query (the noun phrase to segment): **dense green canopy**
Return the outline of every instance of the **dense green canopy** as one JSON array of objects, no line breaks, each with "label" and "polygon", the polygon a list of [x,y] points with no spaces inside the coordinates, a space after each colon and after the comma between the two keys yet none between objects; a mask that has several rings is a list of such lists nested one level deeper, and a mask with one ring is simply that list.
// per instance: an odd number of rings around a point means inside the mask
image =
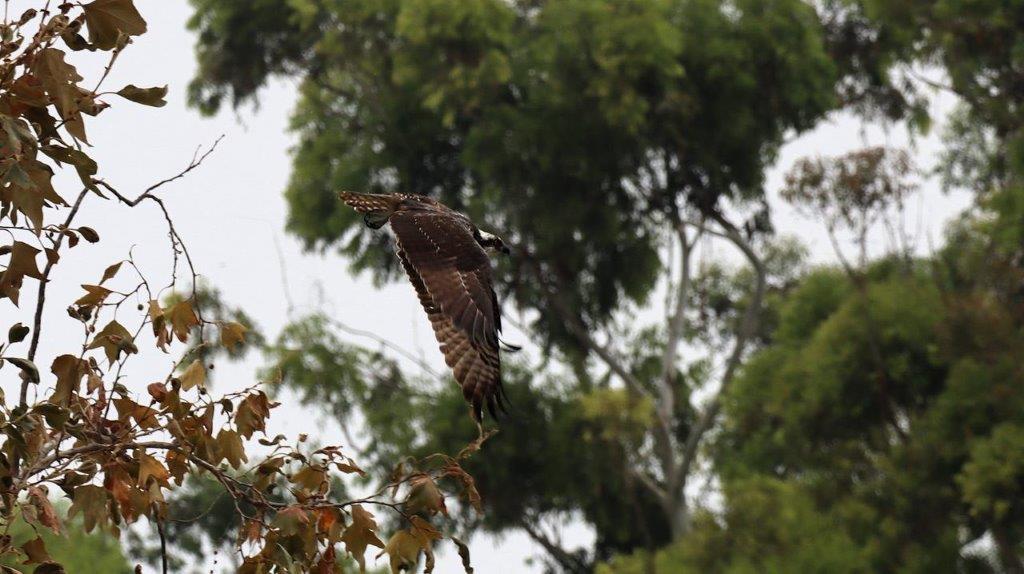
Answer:
[{"label": "dense green canopy", "polygon": [[[666,240],[666,219],[693,209],[718,210],[722,198],[755,203],[761,199],[764,170],[788,131],[806,129],[836,105],[837,71],[826,51],[823,28],[811,7],[797,0],[737,2],[729,11],[708,0],[505,2],[501,0],[335,0],[326,2],[266,0],[258,2],[197,2],[192,25],[199,33],[199,73],[190,90],[193,103],[210,113],[227,100],[236,105],[257,96],[257,90],[273,74],[299,75],[304,81],[292,125],[299,139],[289,189],[289,228],[313,247],[340,246],[357,269],[396,270],[385,236],[364,232],[360,219],[335,200],[338,189],[431,194],[469,213],[513,241],[522,256],[509,274],[520,307],[549,309],[530,265],[539,267],[584,321],[600,323],[629,302],[644,302],[664,268],[657,251]],[[537,326],[542,334],[564,335],[564,327],[546,312]]]}]

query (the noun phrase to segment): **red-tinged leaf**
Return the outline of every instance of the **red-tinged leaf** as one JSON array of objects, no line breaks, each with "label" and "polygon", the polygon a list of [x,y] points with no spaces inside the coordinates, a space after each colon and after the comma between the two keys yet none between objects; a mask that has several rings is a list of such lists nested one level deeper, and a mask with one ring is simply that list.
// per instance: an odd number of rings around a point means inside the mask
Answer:
[{"label": "red-tinged leaf", "polygon": [[47,562],[52,560],[47,551],[44,541],[40,537],[36,537],[21,546],[22,551],[26,554],[27,560],[22,563],[26,564],[35,564]]},{"label": "red-tinged leaf", "polygon": [[290,506],[277,512],[273,521],[273,526],[277,528],[283,536],[288,536],[298,534],[310,524],[310,518],[307,511],[297,506]]},{"label": "red-tinged leaf", "polygon": [[43,489],[37,486],[33,486],[28,489],[29,498],[32,504],[37,510],[37,517],[40,523],[57,534],[61,534],[62,526],[61,522],[46,493]]},{"label": "red-tinged leaf", "polygon": [[168,393],[165,384],[158,381],[147,386],[147,391],[155,402],[162,403],[166,398]]},{"label": "red-tinged leaf", "polygon": [[313,572],[316,574],[334,574],[338,571],[336,561],[336,552],[334,546],[330,545],[323,553],[320,559],[314,567]]},{"label": "red-tinged leaf", "polygon": [[456,463],[450,463],[444,467],[444,476],[452,478],[460,482],[463,488],[463,492],[475,510],[481,514],[483,511],[481,497],[476,487],[474,478],[470,475]]}]

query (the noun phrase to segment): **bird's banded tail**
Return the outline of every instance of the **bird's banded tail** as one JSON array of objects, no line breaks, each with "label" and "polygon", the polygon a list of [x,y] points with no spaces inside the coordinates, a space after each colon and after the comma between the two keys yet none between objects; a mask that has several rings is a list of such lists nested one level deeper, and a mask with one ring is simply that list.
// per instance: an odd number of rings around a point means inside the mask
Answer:
[{"label": "bird's banded tail", "polygon": [[339,193],[340,199],[347,205],[351,207],[360,213],[366,213],[383,212],[389,215],[394,211],[397,202],[395,196],[389,195],[366,194],[344,191]]}]

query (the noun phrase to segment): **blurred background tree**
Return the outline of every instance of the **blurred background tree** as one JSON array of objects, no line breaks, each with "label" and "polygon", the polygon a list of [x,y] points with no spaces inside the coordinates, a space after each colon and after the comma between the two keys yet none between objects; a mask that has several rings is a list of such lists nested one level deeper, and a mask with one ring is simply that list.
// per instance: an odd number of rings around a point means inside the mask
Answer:
[{"label": "blurred background tree", "polygon": [[[508,368],[507,383],[515,411],[485,455],[467,464],[485,496],[488,511],[470,529],[524,531],[545,550],[552,571],[587,572],[619,553],[601,569],[612,572],[741,571],[1023,571],[1021,496],[1024,474],[1020,368],[1024,221],[1021,38],[1024,8],[997,2],[635,0],[627,2],[568,0],[193,0],[199,70],[190,90],[191,103],[206,113],[255,101],[267,80],[280,75],[302,80],[292,126],[298,140],[288,189],[289,229],[314,250],[336,250],[383,283],[399,276],[388,235],[368,232],[336,199],[338,189],[430,194],[484,222],[516,246],[514,256],[499,267],[503,294],[534,346]],[[924,131],[930,126],[925,88],[951,91],[962,103],[950,125],[942,172],[945,185],[975,190],[978,204],[951,229],[945,246],[924,258],[902,245],[878,261],[840,256],[842,268],[807,268],[799,244],[775,235],[763,180],[782,143],[839,109]],[[380,354],[345,342],[330,317],[298,318],[265,352],[285,384],[340,420],[365,420],[364,457],[381,465],[411,444],[426,452],[452,450],[472,432],[457,394],[447,378],[406,373]],[[874,149],[839,158],[811,158],[791,173],[786,196],[837,231],[859,236],[899,207],[918,175],[899,150]],[[583,519],[597,534],[593,548],[564,548],[553,533],[571,517]],[[742,264],[708,260],[699,248],[712,241],[732,246]],[[694,497],[701,481],[721,482],[717,497]],[[978,557],[977,546],[994,548],[994,556]]]},{"label": "blurred background tree", "polygon": [[[105,532],[97,531],[86,533],[82,527],[80,518],[65,525],[65,529],[61,535],[45,529],[34,529],[21,519],[13,521],[7,533],[14,545],[21,545],[37,537],[43,540],[47,552],[53,560],[63,565],[67,574],[86,574],[94,572],[107,572],[113,574],[127,574],[134,570],[126,558],[117,539]],[[0,567],[25,568],[15,556],[6,556],[0,563]],[[56,510],[64,515],[70,505],[62,502],[54,505]]]}]

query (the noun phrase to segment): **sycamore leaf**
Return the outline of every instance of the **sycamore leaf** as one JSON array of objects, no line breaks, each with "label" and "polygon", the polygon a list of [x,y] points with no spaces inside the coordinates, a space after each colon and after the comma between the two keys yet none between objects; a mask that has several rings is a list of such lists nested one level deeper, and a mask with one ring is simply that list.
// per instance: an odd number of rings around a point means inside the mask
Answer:
[{"label": "sycamore leaf", "polygon": [[83,79],[78,73],[75,67],[64,60],[65,53],[58,49],[50,47],[42,50],[37,54],[32,67],[32,72],[40,81],[53,101],[53,103],[64,122],[64,127],[76,138],[82,141],[87,141],[79,106],[81,98],[77,84]]},{"label": "sycamore leaf", "polygon": [[94,336],[93,342],[86,349],[104,348],[103,349],[110,363],[114,363],[122,351],[131,354],[139,352],[137,348],[134,344],[131,333],[117,321],[112,321]]},{"label": "sycamore leaf", "polygon": [[171,324],[172,329],[180,342],[186,342],[192,327],[199,325],[199,320],[189,300],[182,300],[165,313]]},{"label": "sycamore leaf", "polygon": [[82,377],[89,372],[89,367],[87,362],[72,355],[61,355],[56,358],[51,366],[51,371],[57,378],[56,389],[49,402],[60,405],[67,405],[73,393],[78,393]]},{"label": "sycamore leaf", "polygon": [[322,468],[310,465],[306,465],[291,477],[290,482],[304,489],[314,492],[318,492],[322,487],[326,487],[327,479],[326,473]]},{"label": "sycamore leaf", "polygon": [[171,339],[171,335],[167,325],[166,315],[157,300],[150,300],[149,305],[149,315],[156,342],[157,347],[166,352]]},{"label": "sycamore leaf", "polygon": [[100,241],[99,235],[92,227],[83,226],[78,228],[78,231],[83,238],[90,243],[96,243]]},{"label": "sycamore leaf", "polygon": [[306,511],[297,506],[290,506],[277,512],[273,521],[273,526],[279,529],[282,535],[287,536],[298,534],[310,523],[310,519]]},{"label": "sycamore leaf", "polygon": [[407,513],[414,514],[422,512],[433,515],[439,511],[447,515],[444,496],[431,477],[425,474],[417,474],[409,479],[410,491],[405,503]]},{"label": "sycamore leaf", "polygon": [[359,505],[353,505],[351,510],[353,521],[346,529],[340,540],[346,544],[346,549],[355,559],[359,563],[361,571],[365,573],[365,553],[367,545],[372,545],[382,549],[386,547],[376,534],[378,528],[372,514],[364,509]]},{"label": "sycamore leaf", "polygon": [[145,33],[147,29],[146,23],[131,0],[96,0],[83,6],[86,22],[88,28],[90,41],[102,50],[111,50],[118,44],[119,34],[124,34],[128,36],[136,36]]},{"label": "sycamore leaf", "polygon": [[197,386],[205,387],[206,377],[206,369],[202,362],[198,359],[194,360],[178,378],[181,383],[182,389],[187,391]]},{"label": "sycamore leaf", "polygon": [[155,402],[162,403],[166,398],[168,394],[165,384],[160,382],[156,382],[147,386],[147,391]]},{"label": "sycamore leaf", "polygon": [[40,250],[28,244],[16,240],[10,247],[10,258],[7,263],[7,268],[0,276],[0,297],[8,297],[17,306],[20,288],[24,277],[29,277],[42,280],[42,274],[39,270],[35,258]]},{"label": "sycamore leaf", "polygon": [[58,535],[62,530],[61,522],[44,489],[37,486],[33,486],[28,489],[29,498],[32,504],[37,510],[36,514],[40,524],[48,528]]},{"label": "sycamore leaf", "polygon": [[399,574],[404,571],[409,572],[414,571],[418,563],[421,546],[418,540],[407,529],[403,529],[396,532],[388,541],[383,551],[388,554],[390,567],[392,574]]},{"label": "sycamore leaf", "polygon": [[39,536],[22,545],[21,548],[27,556],[27,560],[22,563],[27,564],[50,562],[52,560],[47,551],[44,542]]},{"label": "sycamore leaf", "polygon": [[171,477],[169,471],[154,457],[144,453],[140,453],[138,459],[139,464],[138,485],[144,488],[148,480],[151,476],[160,486],[168,486],[168,479]]},{"label": "sycamore leaf", "polygon": [[83,525],[86,533],[90,532],[98,525],[102,526],[108,523],[109,515],[107,508],[108,496],[106,489],[100,486],[92,485],[85,485],[75,488],[73,495],[73,502],[68,512],[68,517],[72,518],[81,513],[83,517]]},{"label": "sycamore leaf", "polygon": [[143,405],[141,405],[128,398],[117,398],[112,401],[118,414],[119,420],[124,421],[131,419],[143,430],[147,430],[159,427],[159,422],[157,418],[158,411]]},{"label": "sycamore leaf", "polygon": [[220,338],[221,342],[228,350],[233,352],[238,345],[244,342],[245,338],[245,334],[249,329],[243,325],[235,322],[225,322],[220,325]]},{"label": "sycamore leaf", "polygon": [[86,290],[86,294],[75,301],[74,304],[81,307],[94,307],[103,303],[107,296],[113,292],[109,289],[98,285],[91,285],[83,284],[82,288]]},{"label": "sycamore leaf", "polygon": [[251,438],[255,431],[265,431],[265,420],[269,415],[271,406],[265,393],[261,392],[256,392],[245,397],[238,406],[235,416],[234,421],[240,435],[247,439]]},{"label": "sycamore leaf", "polygon": [[238,469],[243,463],[248,461],[242,440],[238,433],[233,430],[224,428],[219,431],[216,441],[220,453],[234,469]]},{"label": "sycamore leaf", "polygon": [[40,148],[45,154],[60,163],[67,163],[74,166],[82,182],[91,189],[98,190],[92,180],[92,176],[96,175],[98,168],[97,163],[85,153],[77,149],[53,145],[45,145]]},{"label": "sycamore leaf", "polygon": [[426,551],[430,552],[434,541],[442,538],[441,534],[435,527],[420,516],[412,516],[410,520],[412,526],[411,531],[412,535],[420,542],[422,548]]},{"label": "sycamore leaf", "polygon": [[145,88],[140,88],[130,84],[117,92],[117,94],[131,101],[145,105],[156,107],[163,107],[167,103],[165,99],[168,92],[168,86]]}]

